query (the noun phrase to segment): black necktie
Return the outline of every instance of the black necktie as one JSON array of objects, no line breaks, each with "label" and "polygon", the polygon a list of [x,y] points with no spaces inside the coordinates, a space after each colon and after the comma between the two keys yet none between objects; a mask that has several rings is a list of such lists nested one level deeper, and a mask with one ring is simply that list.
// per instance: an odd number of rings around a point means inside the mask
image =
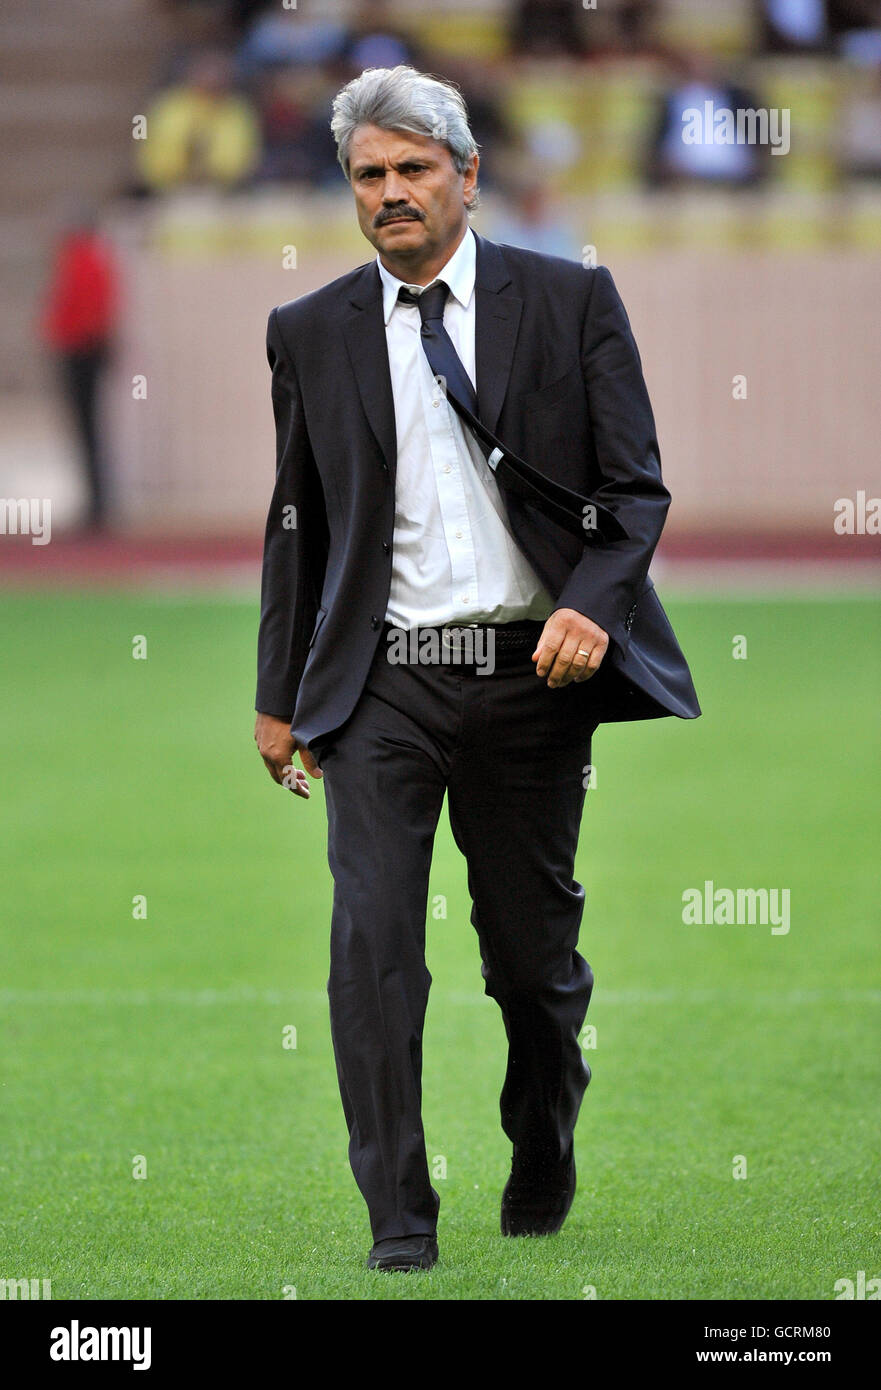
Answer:
[{"label": "black necktie", "polygon": [[439,281],[417,295],[406,287],[399,289],[398,301],[418,306],[422,322],[421,331],[422,345],[434,377],[441,378],[447,400],[472,431],[499,483],[586,542],[598,539],[611,540],[626,537],[626,532],[615,516],[604,507],[548,478],[509,450],[477,418],[477,397],[470,379],[443,324],[443,314],[448,292],[446,284]]},{"label": "black necktie", "polygon": [[447,396],[453,396],[476,417],[477,411],[477,400],[475,390],[446,330],[443,321],[445,304],[448,296],[448,287],[440,280],[417,296],[404,286],[399,292],[399,300],[405,303],[416,303],[422,320],[421,335],[422,345],[434,375],[444,379]]}]

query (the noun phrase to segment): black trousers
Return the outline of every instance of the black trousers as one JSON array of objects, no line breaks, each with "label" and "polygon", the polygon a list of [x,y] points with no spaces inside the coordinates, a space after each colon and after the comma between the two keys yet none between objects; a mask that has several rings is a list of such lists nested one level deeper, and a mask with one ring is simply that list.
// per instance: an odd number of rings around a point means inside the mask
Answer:
[{"label": "black trousers", "polygon": [[107,511],[107,483],[98,422],[98,389],[101,376],[108,359],[107,347],[101,344],[93,348],[67,352],[60,355],[59,363],[62,383],[81,448],[88,489],[88,524],[98,526],[105,522]]},{"label": "black trousers", "polygon": [[329,996],[332,1036],[354,1176],[368,1207],[374,1240],[435,1232],[439,1198],[430,1182],[421,1115],[422,1032],[430,985],[424,950],[429,874],[434,836],[446,791],[452,833],[466,860],[472,922],[477,931],[486,991],[500,1008],[508,1040],[508,1065],[501,1097],[501,1123],[509,1139],[531,1155],[560,1158],[567,1150],[590,1074],[578,1041],[593,985],[592,969],[576,950],[585,894],[573,873],[597,703],[593,687],[603,672],[584,683],[549,689],[526,654],[515,667],[480,676],[450,665],[390,665],[386,643],[381,641],[359,703],[342,729],[318,742],[328,817],[328,858],[334,881]]}]

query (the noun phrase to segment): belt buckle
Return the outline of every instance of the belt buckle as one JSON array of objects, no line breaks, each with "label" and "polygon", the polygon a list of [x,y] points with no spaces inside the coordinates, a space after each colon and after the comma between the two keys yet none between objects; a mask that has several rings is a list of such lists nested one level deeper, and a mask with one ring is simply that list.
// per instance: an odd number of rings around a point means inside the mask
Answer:
[{"label": "belt buckle", "polygon": [[[475,623],[444,624],[441,628],[441,640],[444,651],[450,655],[457,651],[462,652],[462,640],[460,634],[466,630],[477,630],[481,624]],[[455,634],[459,641],[458,648],[448,641],[448,634]]]}]

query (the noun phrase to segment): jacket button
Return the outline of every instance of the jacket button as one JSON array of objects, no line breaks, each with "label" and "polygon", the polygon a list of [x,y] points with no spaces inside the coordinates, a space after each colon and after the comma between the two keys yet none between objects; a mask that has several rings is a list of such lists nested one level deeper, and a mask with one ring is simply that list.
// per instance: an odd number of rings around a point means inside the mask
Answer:
[{"label": "jacket button", "polygon": [[382,466],[383,471],[384,471],[388,473],[389,469],[388,463],[385,461],[383,461]]},{"label": "jacket button", "polygon": [[370,620],[372,630],[377,630],[380,626],[380,622],[376,616],[372,616]]},{"label": "jacket button", "polygon": [[383,541],[382,546],[384,553],[389,554],[391,549],[390,545],[387,541]]}]

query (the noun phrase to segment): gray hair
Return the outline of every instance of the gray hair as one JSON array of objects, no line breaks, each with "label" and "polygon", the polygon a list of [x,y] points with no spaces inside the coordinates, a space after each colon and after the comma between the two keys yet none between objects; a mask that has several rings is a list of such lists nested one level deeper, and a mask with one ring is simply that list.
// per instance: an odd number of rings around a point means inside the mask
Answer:
[{"label": "gray hair", "polygon": [[[331,130],[337,144],[338,160],[348,180],[350,176],[349,149],[352,136],[358,126],[370,124],[386,130],[404,131],[429,137],[445,145],[459,174],[465,174],[478,147],[469,128],[466,104],[458,88],[452,83],[418,71],[406,64],[391,68],[368,68],[339,91],[334,99]],[[469,210],[477,205],[476,188]]]}]

